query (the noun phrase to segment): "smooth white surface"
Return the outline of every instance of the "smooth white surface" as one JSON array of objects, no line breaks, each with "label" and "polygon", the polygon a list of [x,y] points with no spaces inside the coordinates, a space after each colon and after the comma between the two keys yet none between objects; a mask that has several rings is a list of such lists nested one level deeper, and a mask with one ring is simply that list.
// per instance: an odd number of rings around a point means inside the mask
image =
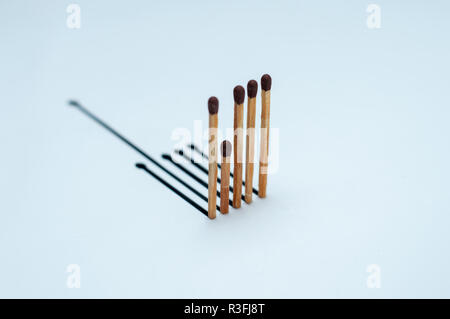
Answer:
[{"label": "smooth white surface", "polygon": [[[371,30],[366,27],[366,1],[279,1],[271,3],[256,1],[189,1],[81,1],[82,29],[72,31],[66,27],[66,1],[4,1],[0,5],[1,70],[0,74],[1,100],[0,132],[2,139],[0,194],[0,297],[176,297],[291,298],[302,297],[449,297],[449,178],[449,84],[448,1],[379,1],[382,11],[382,29]],[[232,88],[266,72],[273,76],[271,126],[280,128],[280,170],[269,178],[268,197],[211,222],[152,178],[134,167],[135,162],[146,160],[65,102],[74,97],[156,158],[172,148],[171,133],[177,127],[192,128],[194,120],[207,120],[206,101],[211,94],[220,98],[220,126],[232,126]],[[66,288],[66,267],[70,264],[81,265],[81,289]],[[381,268],[381,289],[368,289],[366,266],[377,263]],[[183,176],[167,163],[167,167]]]}]

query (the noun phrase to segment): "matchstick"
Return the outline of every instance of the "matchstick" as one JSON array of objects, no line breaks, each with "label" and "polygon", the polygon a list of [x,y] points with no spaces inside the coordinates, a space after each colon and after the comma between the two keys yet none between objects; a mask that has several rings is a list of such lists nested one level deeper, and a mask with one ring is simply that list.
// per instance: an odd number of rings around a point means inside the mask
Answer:
[{"label": "matchstick", "polygon": [[262,89],[261,94],[262,100],[261,123],[260,150],[259,178],[259,183],[258,196],[262,198],[266,197],[267,177],[268,162],[269,142],[269,131],[270,127],[269,123],[270,115],[270,96],[272,80],[268,74],[264,74],[261,79],[261,87]]},{"label": "matchstick", "polygon": [[253,175],[254,167],[254,153],[255,131],[255,124],[256,102],[256,98],[258,86],[257,82],[254,80],[250,80],[247,85],[248,104],[247,115],[246,150],[246,156],[245,179],[245,203],[251,203],[252,201]]},{"label": "matchstick", "polygon": [[241,204],[242,188],[242,169],[243,127],[243,105],[245,97],[245,89],[239,85],[234,88],[233,94],[234,96],[234,167],[233,190],[233,208],[240,208]]},{"label": "matchstick", "polygon": [[213,220],[216,216],[216,203],[217,181],[217,142],[218,120],[218,114],[219,100],[215,97],[210,97],[208,101],[209,119],[209,159],[208,182],[208,217]]},{"label": "matchstick", "polygon": [[221,181],[220,186],[221,184],[220,197],[220,212],[224,214],[228,213],[229,209],[229,194],[230,172],[230,161],[231,149],[232,147],[230,141],[223,141],[221,145],[222,160],[221,171]]}]

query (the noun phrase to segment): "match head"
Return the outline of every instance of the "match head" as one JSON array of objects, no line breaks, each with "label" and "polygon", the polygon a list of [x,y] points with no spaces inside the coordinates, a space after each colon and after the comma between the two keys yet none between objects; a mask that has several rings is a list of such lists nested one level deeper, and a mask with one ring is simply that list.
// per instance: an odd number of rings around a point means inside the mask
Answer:
[{"label": "match head", "polygon": [[184,151],[180,149],[181,150],[176,150],[175,152],[179,154],[181,156],[183,156],[184,155]]},{"label": "match head", "polygon": [[140,169],[145,169],[146,167],[146,165],[142,163],[136,163],[135,166]]},{"label": "match head", "polygon": [[69,100],[68,103],[70,106],[79,107],[80,105],[78,101],[74,100]]},{"label": "match head", "polygon": [[245,89],[240,85],[239,85],[235,87],[233,91],[234,99],[235,103],[238,104],[243,104],[245,97]]},{"label": "match head", "polygon": [[256,97],[258,88],[258,83],[254,80],[250,80],[247,85],[247,94],[249,98],[253,98]]},{"label": "match head", "polygon": [[263,90],[267,91],[271,90],[272,80],[270,76],[271,75],[265,74],[261,77],[261,86]]},{"label": "match head", "polygon": [[226,140],[224,140],[221,144],[221,152],[223,157],[229,157],[231,154],[232,146],[230,142]]},{"label": "match head", "polygon": [[213,96],[208,99],[208,109],[210,114],[213,115],[218,113],[219,102],[217,98]]},{"label": "match head", "polygon": [[163,154],[161,155],[163,159],[168,160],[172,160],[172,157],[168,154]]}]

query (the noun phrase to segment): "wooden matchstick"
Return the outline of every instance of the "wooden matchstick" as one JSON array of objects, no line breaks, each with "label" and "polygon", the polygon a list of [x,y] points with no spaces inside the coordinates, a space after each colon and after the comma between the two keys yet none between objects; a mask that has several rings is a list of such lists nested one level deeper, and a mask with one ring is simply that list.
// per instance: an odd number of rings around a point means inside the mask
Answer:
[{"label": "wooden matchstick", "polygon": [[232,147],[230,142],[225,140],[221,145],[222,160],[221,169],[221,175],[220,208],[220,212],[224,214],[228,213],[229,209],[229,194],[230,172],[230,161],[231,149]]},{"label": "wooden matchstick", "polygon": [[256,103],[256,98],[258,86],[257,82],[254,80],[250,80],[247,85],[248,104],[247,115],[247,121],[246,144],[246,156],[245,179],[245,203],[251,203],[252,201],[253,175],[254,169],[254,154],[255,132],[255,125]]},{"label": "wooden matchstick", "polygon": [[262,198],[266,197],[267,177],[268,162],[269,142],[269,132],[270,126],[269,122],[270,116],[270,96],[272,80],[268,74],[264,74],[261,79],[261,86],[262,90],[261,94],[262,100],[261,123],[260,150],[259,177],[259,183],[258,196]]},{"label": "wooden matchstick", "polygon": [[216,97],[210,97],[208,101],[209,119],[209,159],[208,182],[208,217],[213,220],[216,216],[217,177],[217,141],[218,119],[218,112],[219,102]]},{"label": "wooden matchstick", "polygon": [[233,94],[234,96],[234,161],[233,194],[233,208],[240,208],[241,204],[242,188],[242,163],[243,141],[243,105],[245,98],[245,89],[239,85],[234,88]]}]

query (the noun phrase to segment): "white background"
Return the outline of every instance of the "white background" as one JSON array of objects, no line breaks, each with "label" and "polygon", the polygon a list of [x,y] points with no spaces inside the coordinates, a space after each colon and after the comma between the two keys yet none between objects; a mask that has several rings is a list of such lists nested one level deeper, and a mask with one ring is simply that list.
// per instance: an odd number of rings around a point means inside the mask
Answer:
[{"label": "white background", "polygon": [[[0,74],[1,100],[0,132],[2,149],[0,160],[0,297],[86,298],[97,297],[203,298],[394,297],[449,297],[449,145],[449,6],[447,1],[377,1],[381,8],[381,29],[369,29],[366,24],[368,1],[81,1],[81,29],[69,29],[66,25],[68,1],[1,1],[0,8],[1,69]],[[159,160],[161,153],[170,151],[174,143],[170,136],[176,127],[193,128],[194,120],[207,120],[206,100],[213,94],[220,98],[219,126],[231,128],[233,116],[232,88],[253,78],[257,80],[266,72],[273,77],[271,125],[280,131],[279,171],[269,177],[268,197],[210,221],[145,173],[134,167],[135,162],[146,160],[75,109],[66,106],[67,99],[75,98]],[[381,267],[381,289],[368,289],[366,267],[372,263]],[[68,264],[81,266],[81,289],[68,289],[66,284]],[[167,162],[163,164],[179,175],[184,176]]]}]

